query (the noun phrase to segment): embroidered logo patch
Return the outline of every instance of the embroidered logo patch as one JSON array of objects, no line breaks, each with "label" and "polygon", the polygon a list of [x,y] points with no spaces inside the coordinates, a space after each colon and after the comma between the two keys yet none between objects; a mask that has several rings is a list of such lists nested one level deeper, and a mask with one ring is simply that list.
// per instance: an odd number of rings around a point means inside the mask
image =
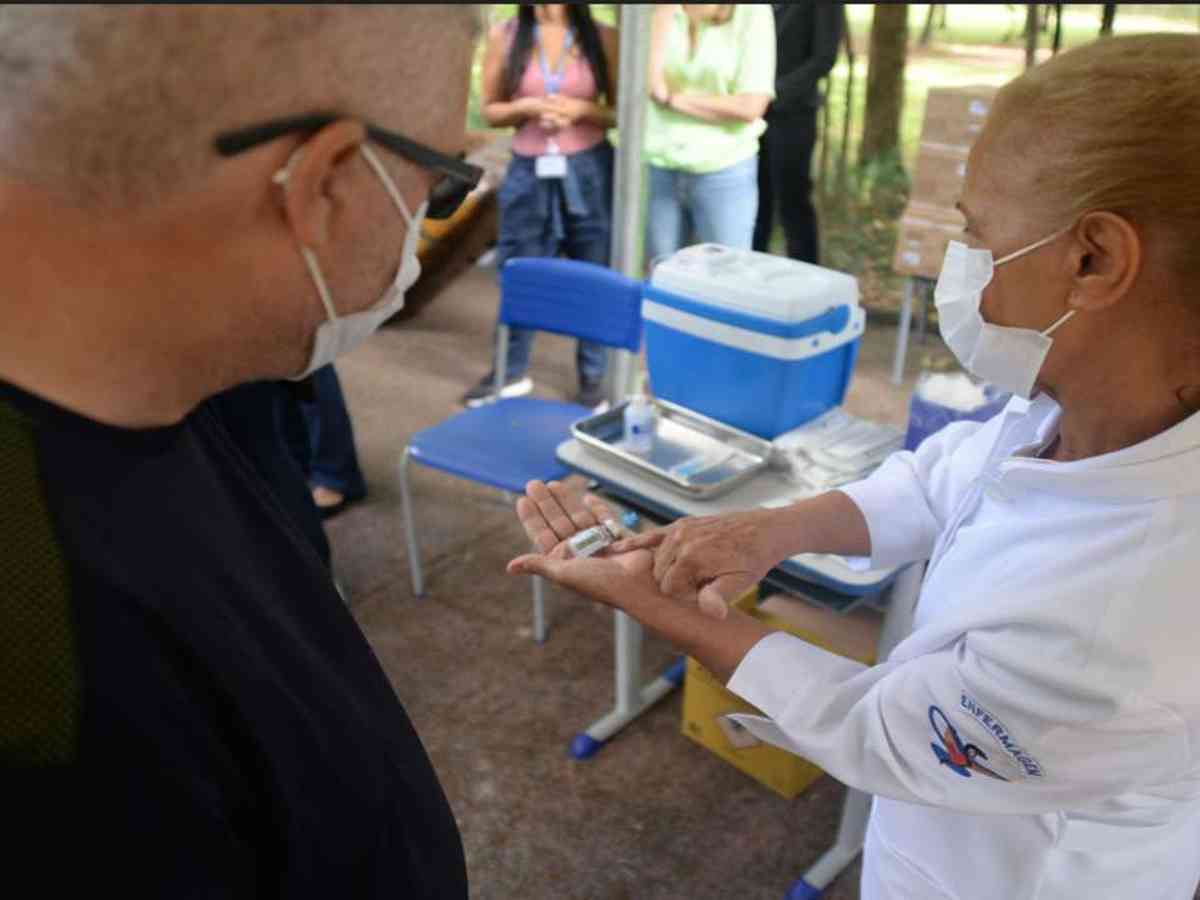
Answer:
[{"label": "embroidered logo patch", "polygon": [[975,744],[964,742],[946,714],[938,706],[933,705],[929,706],[929,720],[934,733],[939,742],[929,744],[939,762],[963,777],[970,778],[973,772],[1003,781],[1009,780],[981,762],[988,759],[987,754]]},{"label": "embroidered logo patch", "polygon": [[1044,769],[1038,761],[1015,741],[1003,723],[966,693],[961,693],[960,705],[962,709],[974,717],[997,743],[1014,761],[1023,775],[1034,777],[1044,777]]}]

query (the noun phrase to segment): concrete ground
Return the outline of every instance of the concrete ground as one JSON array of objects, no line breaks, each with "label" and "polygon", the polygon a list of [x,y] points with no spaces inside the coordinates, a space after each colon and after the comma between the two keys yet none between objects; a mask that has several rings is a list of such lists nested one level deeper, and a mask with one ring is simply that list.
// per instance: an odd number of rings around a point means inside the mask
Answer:
[{"label": "concrete ground", "polygon": [[[680,691],[666,699],[587,762],[576,762],[566,752],[571,737],[612,705],[612,613],[588,601],[552,589],[547,593],[551,633],[544,647],[531,641],[529,584],[503,575],[504,562],[527,547],[516,518],[499,494],[417,466],[411,474],[430,597],[421,603],[411,595],[396,475],[397,460],[408,435],[455,412],[458,395],[487,370],[497,297],[493,270],[471,268],[413,320],[391,324],[338,365],[369,490],[369,498],[328,523],[336,570],[353,610],[427,746],[461,827],[474,899],[676,900],[778,900],[834,838],[844,789],[827,775],[793,801],[785,801],[680,734]],[[914,341],[906,385],[897,389],[889,379],[896,328],[870,322],[845,407],[856,413],[903,425],[914,372],[924,353],[946,354],[935,335],[923,347]],[[575,386],[573,341],[544,334],[538,338],[532,372],[538,395],[568,399]],[[645,672],[656,672],[676,656],[666,641],[646,636]],[[829,900],[858,898],[856,863],[827,890]]]}]

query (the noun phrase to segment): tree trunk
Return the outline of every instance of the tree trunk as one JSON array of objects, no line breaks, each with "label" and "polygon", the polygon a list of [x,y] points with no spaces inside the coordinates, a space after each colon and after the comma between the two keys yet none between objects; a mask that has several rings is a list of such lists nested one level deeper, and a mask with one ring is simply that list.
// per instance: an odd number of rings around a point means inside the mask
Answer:
[{"label": "tree trunk", "polygon": [[874,5],[868,66],[866,103],[862,146],[860,153],[860,164],[866,164],[890,154],[899,155],[899,131],[904,95],[904,74],[907,52],[908,29],[907,25],[908,7],[907,3],[885,4]]},{"label": "tree trunk", "polygon": [[843,44],[847,57],[848,71],[845,89],[845,98],[841,140],[835,185],[837,195],[844,199],[848,181],[848,174],[851,128],[854,118],[854,93],[856,77],[856,57],[848,15],[843,4]]},{"label": "tree trunk", "polygon": [[828,196],[829,191],[828,176],[828,167],[831,119],[829,91],[832,79],[829,75],[822,79],[821,94],[822,103],[820,113],[820,141],[818,171],[818,190],[823,203]]},{"label": "tree trunk", "polygon": [[1038,27],[1038,4],[1028,4],[1025,28],[1025,70],[1031,69],[1035,64],[1039,38]]},{"label": "tree trunk", "polygon": [[1103,8],[1100,32],[1100,36],[1107,36],[1112,34],[1117,7],[1117,3],[1103,3]]},{"label": "tree trunk", "polygon": [[1055,14],[1055,27],[1053,36],[1052,51],[1052,55],[1056,55],[1061,50],[1062,36],[1062,23],[1063,3],[1053,3]]},{"label": "tree trunk", "polygon": [[938,4],[940,15],[939,14],[938,30],[945,30],[947,27],[947,16],[948,4],[942,3],[944,4]]},{"label": "tree trunk", "polygon": [[927,47],[931,42],[935,21],[936,14],[940,5],[938,4],[929,4],[927,15],[918,43],[919,47]]}]

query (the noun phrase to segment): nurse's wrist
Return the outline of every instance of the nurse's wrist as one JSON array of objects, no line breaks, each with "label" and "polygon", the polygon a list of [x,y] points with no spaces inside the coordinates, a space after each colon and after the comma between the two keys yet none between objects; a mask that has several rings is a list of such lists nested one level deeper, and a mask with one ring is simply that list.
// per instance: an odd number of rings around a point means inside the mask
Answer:
[{"label": "nurse's wrist", "polygon": [[758,619],[750,616],[738,609],[730,609],[726,619],[717,620],[704,613],[695,604],[660,595],[643,596],[623,610],[651,631],[669,641],[686,654],[694,658],[723,682],[728,680],[749,651],[774,630]]},{"label": "nurse's wrist", "polygon": [[760,547],[764,556],[770,559],[772,566],[796,554],[805,552],[806,544],[803,513],[793,504],[785,507],[759,510],[762,523]]}]

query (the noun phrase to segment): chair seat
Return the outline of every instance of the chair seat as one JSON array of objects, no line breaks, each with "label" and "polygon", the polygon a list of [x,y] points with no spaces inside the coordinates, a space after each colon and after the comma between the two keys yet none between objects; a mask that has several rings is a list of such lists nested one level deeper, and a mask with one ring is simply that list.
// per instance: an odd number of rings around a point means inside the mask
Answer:
[{"label": "chair seat", "polygon": [[593,414],[593,410],[580,405],[529,397],[502,400],[464,411],[413,435],[409,443],[411,461],[512,493],[523,493],[527,481],[565,478],[569,470],[556,459],[556,447],[570,436],[571,424]]}]

